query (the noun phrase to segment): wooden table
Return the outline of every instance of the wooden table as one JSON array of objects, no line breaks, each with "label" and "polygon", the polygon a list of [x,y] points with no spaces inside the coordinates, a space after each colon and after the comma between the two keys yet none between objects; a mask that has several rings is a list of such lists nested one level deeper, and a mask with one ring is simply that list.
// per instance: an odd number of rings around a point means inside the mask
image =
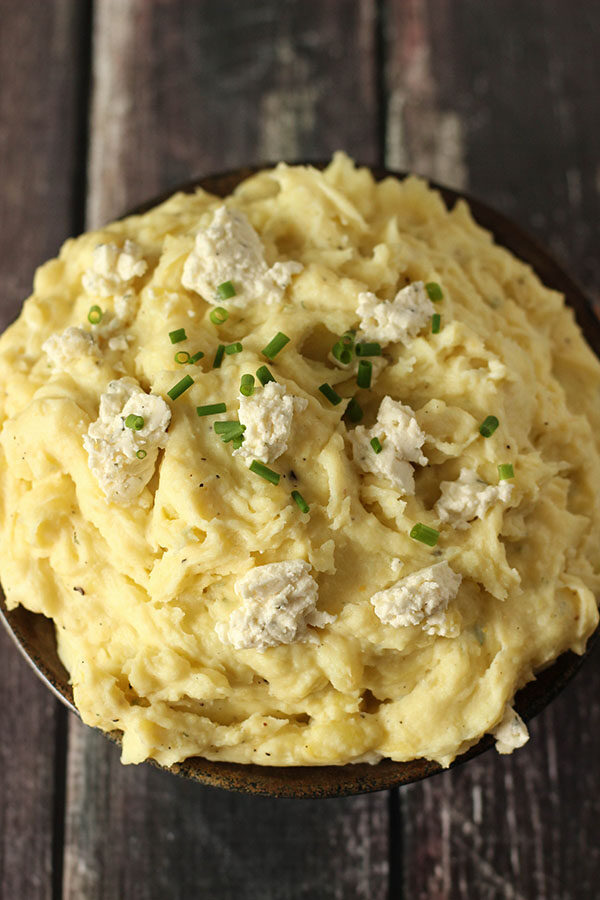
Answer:
[{"label": "wooden table", "polygon": [[[597,301],[600,289],[598,225],[600,218],[600,4],[554,0],[247,0],[0,0],[0,325],[9,323],[28,294],[35,266],[55,253],[66,236],[105,222],[137,202],[190,177],[254,161],[324,158],[340,146],[365,162],[409,169],[475,194],[515,219],[544,241]],[[122,768],[115,746],[65,713],[0,633],[0,893],[5,900],[152,898],[278,898],[388,898],[553,898],[600,897],[600,647],[560,698],[532,724],[530,745],[507,759],[490,752],[468,765],[399,791],[330,801],[272,800],[233,795],[189,783],[147,766]]]}]

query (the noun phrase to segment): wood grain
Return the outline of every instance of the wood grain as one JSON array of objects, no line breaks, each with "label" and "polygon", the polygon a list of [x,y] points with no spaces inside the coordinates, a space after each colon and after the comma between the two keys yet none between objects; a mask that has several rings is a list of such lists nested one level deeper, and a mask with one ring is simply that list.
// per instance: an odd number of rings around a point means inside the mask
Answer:
[{"label": "wood grain", "polygon": [[[0,170],[3,179],[0,197],[0,331],[16,316],[24,298],[30,293],[35,266],[54,253],[73,228],[77,199],[74,189],[78,119],[78,79],[81,65],[80,38],[83,5],[77,0],[61,0],[52,4],[0,0]],[[61,745],[65,727],[65,711],[41,683],[0,628],[0,895],[7,898],[51,898],[53,890],[53,863],[60,859],[61,825],[64,756]]]},{"label": "wood grain", "polygon": [[[502,25],[486,3],[449,4],[441,0],[388,3],[387,66],[388,121],[387,130],[387,165],[403,165],[447,183],[465,187],[536,233],[585,285],[592,298],[600,293],[600,269],[597,252],[599,215],[598,168],[600,137],[596,107],[600,68],[596,49],[600,28],[600,9],[590,7],[580,16],[563,3],[504,3]],[[597,648],[578,677],[531,726],[531,742],[511,758],[499,758],[493,751],[464,767],[403,790],[396,800],[401,829],[391,878],[399,893],[413,900],[457,898],[569,900],[597,896],[600,865],[597,837],[600,810],[600,654]]]},{"label": "wood grain", "polygon": [[[240,5],[232,0],[200,3],[99,0],[94,9],[94,83],[90,144],[88,225],[96,225],[165,188],[198,174],[266,159],[324,157],[341,145],[370,162],[377,158],[374,6],[368,2],[258,2]],[[145,767],[123,769],[116,750],[101,736],[72,721],[69,738],[64,897],[73,900],[182,897],[255,898],[332,898],[382,900],[387,896],[388,811],[386,794],[324,802],[270,800],[224,794]]]}]

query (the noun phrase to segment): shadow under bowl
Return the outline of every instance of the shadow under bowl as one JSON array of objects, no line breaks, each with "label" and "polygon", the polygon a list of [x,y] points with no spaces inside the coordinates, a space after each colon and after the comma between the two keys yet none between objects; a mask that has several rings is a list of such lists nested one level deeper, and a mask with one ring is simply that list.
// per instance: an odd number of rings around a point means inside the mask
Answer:
[{"label": "shadow under bowl", "polygon": [[[255,795],[298,798],[316,798],[339,797],[381,790],[414,782],[444,771],[439,764],[423,759],[401,762],[384,760],[374,766],[367,764],[309,767],[269,767],[210,761],[200,757],[193,757],[171,767],[169,771],[204,784]],[[583,292],[571,278],[540,245],[510,220],[469,195],[430,182],[441,194],[448,208],[461,198],[467,200],[476,221],[493,234],[496,242],[530,265],[544,284],[564,294],[589,345],[600,356],[600,324]],[[32,613],[21,607],[9,612],[0,591],[0,617],[17,646],[38,675],[64,704],[77,714],[68,675],[58,656],[53,622],[42,615]],[[515,707],[526,722],[532,719],[554,699],[571,679],[589,653],[599,633],[599,628],[590,639],[584,657],[567,651],[516,694]],[[198,186],[223,198],[231,193],[240,182],[264,167],[251,167],[209,176],[180,185],[129,211],[126,215],[144,213],[177,191],[191,192]],[[479,742],[455,760],[453,767],[473,758],[493,746],[495,740],[486,734]],[[378,180],[388,176],[403,178],[405,174],[374,168],[373,173]],[[120,732],[106,735],[116,743],[120,743]],[[317,161],[316,166],[323,169],[324,164]]]}]

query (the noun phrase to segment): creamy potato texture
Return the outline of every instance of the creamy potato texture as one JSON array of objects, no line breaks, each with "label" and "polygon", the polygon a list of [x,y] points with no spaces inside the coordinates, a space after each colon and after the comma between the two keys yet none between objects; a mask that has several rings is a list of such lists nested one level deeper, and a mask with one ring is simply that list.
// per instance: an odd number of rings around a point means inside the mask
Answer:
[{"label": "creamy potato texture", "polygon": [[[486,733],[498,730],[500,749],[512,749],[527,738],[510,705],[516,691],[567,648],[581,653],[598,620],[600,496],[600,365],[584,342],[564,301],[477,225],[463,202],[448,212],[438,194],[417,178],[378,182],[340,153],[325,172],[283,165],[248,179],[225,201],[202,192],[178,194],[151,211],[66,242],[58,257],[40,268],[22,314],[0,339],[0,575],[9,608],[21,605],[54,619],[60,655],[70,673],[76,703],[86,724],[123,732],[123,762],[135,763],[151,757],[168,766],[191,756],[267,765],[314,765],[426,757],[446,764]],[[242,375],[255,375],[247,447],[256,446],[277,484],[252,471],[242,427],[214,424],[239,421]],[[286,391],[269,390],[274,412],[260,405],[262,365]],[[279,331],[290,339],[270,360],[262,351]],[[380,343],[377,356],[355,356],[359,342]],[[349,354],[338,360],[331,351],[345,333]],[[478,428],[489,415],[499,423],[488,438]],[[227,412],[199,415],[196,408],[222,403]],[[227,321],[214,323],[209,315],[217,305],[228,311]],[[102,397],[111,397],[110,416],[100,417]],[[111,479],[128,481],[124,492],[107,486]],[[228,348],[217,368],[213,363],[220,344]],[[128,396],[126,413],[114,398]]]}]

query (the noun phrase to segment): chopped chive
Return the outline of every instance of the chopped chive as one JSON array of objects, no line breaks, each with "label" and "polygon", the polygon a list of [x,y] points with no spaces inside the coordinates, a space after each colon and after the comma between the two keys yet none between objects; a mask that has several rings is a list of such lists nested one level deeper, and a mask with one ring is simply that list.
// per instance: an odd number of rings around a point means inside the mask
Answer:
[{"label": "chopped chive", "polygon": [[174,356],[175,362],[181,365],[188,364],[191,360],[191,355],[186,351],[177,351]]},{"label": "chopped chive", "polygon": [[269,468],[260,461],[254,460],[249,467],[250,470],[264,479],[275,485],[279,484],[280,475]]},{"label": "chopped chive", "polygon": [[225,402],[219,402],[221,403],[210,404],[197,407],[197,414],[201,417],[206,416],[213,415],[225,412],[227,408]]},{"label": "chopped chive", "polygon": [[514,469],[513,464],[498,464],[498,470],[499,480],[513,479],[514,475]]},{"label": "chopped chive", "polygon": [[431,324],[431,332],[434,334],[439,334],[441,327],[441,315],[436,313],[432,315]]},{"label": "chopped chive", "polygon": [[167,392],[169,397],[174,401],[190,387],[192,386],[194,382],[192,376],[186,375]]},{"label": "chopped chive", "polygon": [[218,298],[222,300],[226,300],[236,295],[236,290],[234,286],[231,281],[226,281],[217,286],[216,291]]},{"label": "chopped chive", "polygon": [[291,339],[282,332],[278,332],[261,352],[268,359],[272,361],[275,357]]},{"label": "chopped chive", "polygon": [[370,361],[361,359],[358,366],[357,379],[357,383],[358,387],[367,389],[371,387],[372,371],[372,364]]},{"label": "chopped chive", "polygon": [[88,312],[88,321],[92,324],[98,324],[101,320],[103,316],[103,313],[101,309],[98,305],[92,305]]},{"label": "chopped chive", "polygon": [[184,328],[180,328],[173,331],[169,332],[169,337],[172,344],[175,344],[183,341],[187,339],[187,336]]},{"label": "chopped chive", "polygon": [[306,502],[302,496],[299,491],[295,490],[290,493],[292,497],[300,509],[302,513],[309,513],[309,506]]},{"label": "chopped chive", "polygon": [[144,426],[144,419],[141,415],[129,414],[125,420],[125,426],[133,430],[137,431],[141,430]]},{"label": "chopped chive", "polygon": [[241,342],[235,342],[225,346],[224,351],[226,354],[231,355],[236,354],[242,351],[243,347]]},{"label": "chopped chive", "polygon": [[233,438],[232,442],[232,446],[234,450],[235,450],[239,449],[244,441],[244,437],[242,434],[241,436]]},{"label": "chopped chive", "polygon": [[355,397],[352,397],[348,403],[345,411],[344,415],[347,415],[351,422],[356,423],[361,421],[364,414],[362,408]]},{"label": "chopped chive", "polygon": [[425,284],[425,288],[429,297],[432,302],[440,302],[443,298],[443,292],[439,284],[434,282],[430,282]]},{"label": "chopped chive", "polygon": [[382,356],[382,349],[380,343],[376,342],[360,342],[356,344],[355,350],[357,357]]},{"label": "chopped chive", "polygon": [[416,523],[410,531],[410,537],[413,539],[433,547],[437,544],[439,537],[439,531],[421,523]]},{"label": "chopped chive", "polygon": [[382,445],[380,441],[377,437],[373,437],[370,442],[370,444],[375,453],[377,454],[381,453],[382,449]]},{"label": "chopped chive", "polygon": [[201,359],[204,357],[204,353],[201,351],[196,352],[191,358],[191,363],[195,364]]},{"label": "chopped chive", "polygon": [[136,453],[136,457],[141,460],[145,458],[147,454],[147,452],[143,449],[139,449]]},{"label": "chopped chive", "polygon": [[263,386],[270,382],[276,382],[276,380],[272,374],[266,366],[263,365],[258,368],[256,372],[256,376]]},{"label": "chopped chive", "polygon": [[320,385],[318,389],[333,405],[338,405],[342,400],[342,398],[329,384],[325,383]]},{"label": "chopped chive", "polygon": [[343,344],[349,347],[353,346],[355,341],[355,331],[349,330],[343,334],[340,340],[342,344]]},{"label": "chopped chive", "polygon": [[495,431],[498,428],[499,422],[498,418],[492,415],[486,417],[479,427],[479,431],[482,436],[486,438],[490,437]]},{"label": "chopped chive", "polygon": [[331,352],[335,359],[339,361],[343,365],[348,365],[352,360],[353,353],[351,349],[340,340],[333,347]]},{"label": "chopped chive", "polygon": [[215,422],[213,426],[215,433],[219,434],[238,433],[243,433],[246,427],[237,420],[229,420],[227,421],[223,421]]},{"label": "chopped chive", "polygon": [[253,375],[249,374],[245,374],[241,376],[240,389],[240,393],[245,396],[251,396],[254,391],[255,379]]},{"label": "chopped chive", "polygon": [[225,350],[225,346],[221,344],[218,347],[214,358],[212,367],[213,369],[222,367],[221,366]]},{"label": "chopped chive", "polygon": [[216,307],[210,312],[209,317],[212,323],[217,325],[222,324],[228,319],[229,315],[228,311],[222,307]]}]

